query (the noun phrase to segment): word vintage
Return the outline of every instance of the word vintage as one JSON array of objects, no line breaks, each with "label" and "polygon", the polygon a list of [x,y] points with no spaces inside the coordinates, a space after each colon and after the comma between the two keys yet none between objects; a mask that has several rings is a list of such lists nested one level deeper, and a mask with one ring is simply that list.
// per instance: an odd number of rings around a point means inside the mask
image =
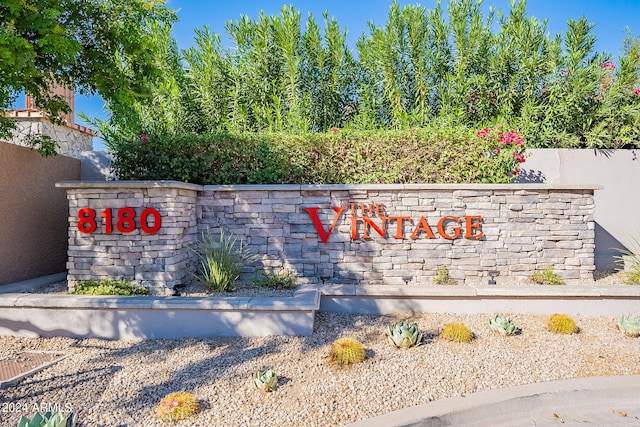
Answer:
[{"label": "word vintage", "polygon": [[[320,220],[318,212],[321,207],[311,207],[303,208],[309,215],[314,226],[322,242],[326,243],[333,232],[342,214],[347,212],[351,227],[351,240],[371,238],[371,229],[383,238],[388,238],[387,229],[391,228],[395,233],[392,237],[396,239],[405,239],[407,232],[411,229],[410,239],[424,238],[435,239],[435,234],[427,219],[423,215],[418,219],[414,219],[409,216],[397,215],[387,215],[383,203],[351,203],[346,206],[332,208],[335,213],[334,217],[327,230]],[[467,239],[481,239],[484,235],[482,228],[482,216],[478,215],[465,216],[461,217],[449,215],[439,218],[436,226],[437,234],[442,238],[451,240],[463,237]]]}]

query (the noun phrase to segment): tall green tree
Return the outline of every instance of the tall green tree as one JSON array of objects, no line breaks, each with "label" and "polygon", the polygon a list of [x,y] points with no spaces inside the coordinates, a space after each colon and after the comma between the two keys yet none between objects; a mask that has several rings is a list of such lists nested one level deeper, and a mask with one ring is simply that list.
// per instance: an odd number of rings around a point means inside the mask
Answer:
[{"label": "tall green tree", "polygon": [[[3,0],[0,4],[0,110],[6,110],[13,104],[21,92],[31,94],[37,107],[43,110],[54,122],[59,121],[59,114],[70,111],[69,107],[61,97],[51,95],[51,89],[56,86],[73,87],[76,92],[83,94],[99,93],[107,103],[114,106],[126,105],[150,95],[149,83],[163,72],[153,59],[157,40],[153,32],[159,27],[169,27],[176,19],[173,11],[165,7],[161,0]],[[14,126],[13,121],[0,113],[0,136],[7,137]]]}]

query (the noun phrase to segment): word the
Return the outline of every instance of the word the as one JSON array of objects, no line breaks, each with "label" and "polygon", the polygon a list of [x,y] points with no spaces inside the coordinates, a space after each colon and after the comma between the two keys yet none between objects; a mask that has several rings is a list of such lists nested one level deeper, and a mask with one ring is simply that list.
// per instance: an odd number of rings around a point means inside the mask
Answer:
[{"label": "word the", "polygon": [[[408,233],[406,229],[408,224],[412,224],[410,238],[415,239],[423,238],[435,239],[436,237],[427,219],[423,216],[416,220],[404,215],[387,215],[383,203],[358,204],[352,203],[350,205],[332,208],[336,213],[328,229],[324,227],[318,215],[319,207],[302,208],[308,213],[315,228],[322,242],[326,243],[333,232],[342,214],[349,209],[350,213],[348,219],[351,224],[351,239],[356,240],[361,238],[366,239],[371,238],[371,229],[381,237],[387,239],[387,228],[391,228],[395,233],[392,237],[396,239],[405,239]],[[449,215],[438,219],[436,229],[440,237],[451,240],[463,237],[467,239],[481,239],[484,235],[482,228],[482,215],[473,215],[460,217]],[[361,211],[362,216],[357,215],[357,210]],[[376,215],[377,219],[366,215]]]},{"label": "word the", "polygon": [[[113,234],[113,229],[114,211],[116,221],[115,226],[116,230],[122,233],[129,233],[134,231],[137,226],[145,233],[150,234],[154,234],[158,232],[161,226],[161,217],[159,211],[153,208],[146,208],[140,213],[139,224],[136,224],[136,213],[134,209],[129,207],[125,207],[117,209],[107,208],[100,212],[98,215],[104,219],[105,234]],[[98,225],[96,221],[96,210],[89,208],[83,208],[78,211],[79,222],[77,226],[79,231],[85,233],[92,233],[96,230]],[[149,226],[149,219],[151,216],[152,222]]]}]

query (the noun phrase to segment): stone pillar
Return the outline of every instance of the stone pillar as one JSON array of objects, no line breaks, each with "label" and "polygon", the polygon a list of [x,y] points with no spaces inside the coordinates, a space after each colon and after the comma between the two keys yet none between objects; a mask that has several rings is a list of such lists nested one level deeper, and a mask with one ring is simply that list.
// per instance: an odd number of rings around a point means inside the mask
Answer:
[{"label": "stone pillar", "polygon": [[[69,245],[67,266],[69,290],[73,291],[80,280],[125,279],[148,288],[154,295],[169,295],[173,286],[191,280],[190,272],[196,271],[190,249],[197,237],[197,195],[202,186],[168,181],[124,181],[120,182],[69,182],[57,183],[58,187],[66,188],[69,205]],[[160,224],[157,228],[155,215],[159,215]],[[136,212],[131,222],[131,212]]]}]

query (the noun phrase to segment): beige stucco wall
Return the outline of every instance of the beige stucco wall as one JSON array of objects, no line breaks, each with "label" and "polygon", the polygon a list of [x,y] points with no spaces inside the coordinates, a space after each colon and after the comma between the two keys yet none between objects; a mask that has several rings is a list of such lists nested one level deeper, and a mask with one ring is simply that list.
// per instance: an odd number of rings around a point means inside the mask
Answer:
[{"label": "beige stucco wall", "polygon": [[0,285],[11,283],[65,271],[67,256],[68,205],[65,190],[56,188],[54,183],[65,180],[76,180],[80,178],[80,161],[66,156],[44,158],[31,149],[0,141]]}]

